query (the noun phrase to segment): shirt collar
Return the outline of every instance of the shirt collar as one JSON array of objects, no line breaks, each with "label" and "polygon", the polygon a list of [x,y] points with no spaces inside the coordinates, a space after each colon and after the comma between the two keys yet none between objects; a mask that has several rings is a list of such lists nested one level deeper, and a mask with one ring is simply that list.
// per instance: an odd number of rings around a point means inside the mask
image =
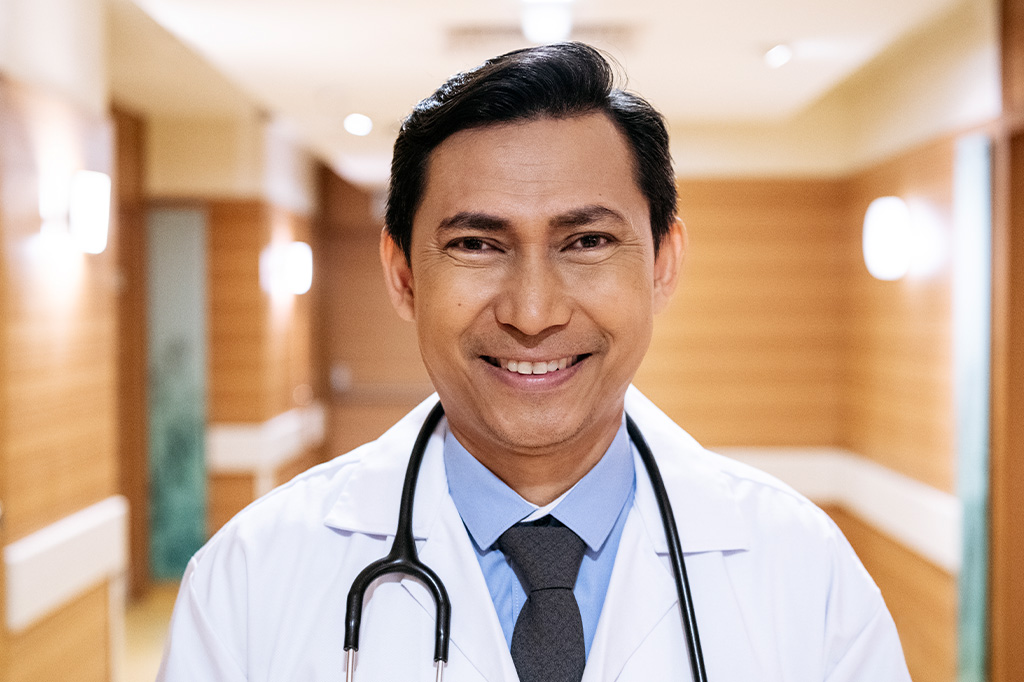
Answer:
[{"label": "shirt collar", "polygon": [[[469,533],[479,548],[489,549],[505,530],[532,514],[538,508],[517,494],[467,451],[451,433],[446,432],[444,444],[444,460],[450,494]],[[552,515],[578,535],[595,552],[604,544],[634,486],[634,462],[624,421],[604,456],[561,500],[552,511]]]}]

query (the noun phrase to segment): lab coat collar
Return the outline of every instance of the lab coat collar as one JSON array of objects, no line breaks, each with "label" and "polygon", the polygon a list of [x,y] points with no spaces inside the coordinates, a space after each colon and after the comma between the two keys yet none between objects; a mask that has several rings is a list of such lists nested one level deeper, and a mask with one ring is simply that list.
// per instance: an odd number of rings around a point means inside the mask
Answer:
[{"label": "lab coat collar", "polygon": [[[469,538],[448,491],[443,458],[443,442],[448,424],[443,420],[429,440],[425,453],[413,509],[413,532],[420,549],[420,558],[449,586],[452,603],[452,643],[487,680],[515,679],[515,671],[496,613],[478,600],[489,593]],[[604,610],[620,614],[613,624],[602,614],[585,680],[613,679],[649,633],[678,602],[667,560],[667,543],[651,485],[639,456],[635,456],[637,486],[634,507],[627,521],[619,551],[628,551],[632,560],[614,569]],[[730,492],[728,466],[703,449],[632,386],[626,395],[626,411],[635,420],[655,455],[678,522],[684,553],[720,556],[709,552],[746,549],[751,544]],[[404,475],[414,440],[437,397],[428,398],[377,440],[346,456],[353,458],[354,469],[325,520],[327,526],[339,530],[383,537],[394,536]],[[428,592],[414,579],[402,579],[403,586],[427,613],[434,614],[434,604]]]},{"label": "lab coat collar", "polygon": [[[653,453],[665,485],[677,523],[684,554],[719,551],[748,550],[751,544],[748,530],[740,515],[729,471],[733,465],[723,457],[705,450],[688,434],[634,387],[630,386],[625,399],[626,413],[632,417]],[[634,505],[641,515],[653,546],[659,554],[668,554],[668,546],[654,493],[645,468],[637,453],[635,460],[637,490]]]},{"label": "lab coat collar", "polygon": [[[676,517],[684,553],[744,550],[750,547],[749,534],[734,503],[729,470],[721,456],[708,452],[631,385],[627,392],[625,402],[626,412],[634,419],[655,455]],[[394,536],[402,485],[412,445],[428,412],[438,399],[435,394],[424,401],[377,440],[345,456],[360,459],[325,520],[326,525],[339,530],[379,536]],[[427,539],[448,494],[443,461],[443,442],[448,424],[443,420],[428,442],[414,504],[413,531],[416,540]],[[646,471],[637,456],[635,463],[637,486],[636,505],[656,552],[667,554],[667,544],[657,507]]]},{"label": "lab coat collar", "polygon": [[[485,680],[516,680],[514,666],[494,607],[479,600],[489,593],[470,540],[448,491],[443,459],[443,442],[447,426],[443,419],[429,441],[425,451],[414,501],[413,528],[421,562],[430,567],[447,587],[451,605],[451,645],[459,649]],[[402,485],[412,445],[430,409],[438,400],[432,395],[379,439],[350,455],[361,459],[325,520],[327,526],[340,530],[379,536],[394,536]],[[414,600],[431,616],[436,612],[432,596],[418,581],[405,577],[400,581]]]},{"label": "lab coat collar", "polygon": [[[438,401],[436,394],[426,399],[378,439],[342,457],[357,459],[352,464],[355,468],[325,519],[326,525],[337,530],[380,536],[395,536],[404,475],[411,453],[412,446],[429,411]],[[413,520],[413,533],[416,540],[426,539],[437,518],[442,498],[447,498],[447,488],[442,455],[447,423],[443,418],[430,439],[426,448],[414,499]]]}]

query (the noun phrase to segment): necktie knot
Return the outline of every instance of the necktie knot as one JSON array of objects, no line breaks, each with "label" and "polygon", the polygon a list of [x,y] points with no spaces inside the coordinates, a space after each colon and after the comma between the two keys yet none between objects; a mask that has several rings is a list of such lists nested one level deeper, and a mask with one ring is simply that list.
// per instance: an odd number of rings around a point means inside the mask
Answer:
[{"label": "necktie knot", "polygon": [[573,589],[585,550],[585,543],[570,529],[564,526],[550,526],[518,525],[507,529],[499,539],[498,546],[518,570],[527,592],[554,588]]},{"label": "necktie knot", "polygon": [[522,525],[509,528],[498,540],[498,546],[515,567],[528,595],[516,623],[511,644],[511,654],[521,682],[580,682],[585,665],[585,646],[581,617],[573,592],[586,544],[570,529],[560,525]]}]

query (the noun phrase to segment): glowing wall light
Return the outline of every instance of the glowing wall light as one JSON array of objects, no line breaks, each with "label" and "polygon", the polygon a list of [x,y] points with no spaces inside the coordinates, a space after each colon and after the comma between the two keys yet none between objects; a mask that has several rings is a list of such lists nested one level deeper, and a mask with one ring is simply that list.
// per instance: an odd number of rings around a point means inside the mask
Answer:
[{"label": "glowing wall light", "polygon": [[84,253],[97,254],[104,252],[108,239],[111,190],[111,178],[104,173],[93,171],[79,171],[73,174],[58,172],[45,173],[40,179],[39,194],[39,213],[42,220],[41,233],[47,236],[47,240],[56,243],[57,239],[70,240],[78,250]]},{"label": "glowing wall light", "polygon": [[273,295],[289,294],[300,295],[306,293],[311,287],[313,272],[312,248],[306,242],[290,242],[281,244],[273,244],[264,249],[260,257],[260,282],[264,291]]},{"label": "glowing wall light", "polygon": [[863,250],[865,263],[869,272],[879,280],[899,280],[910,271],[913,253],[911,215],[906,203],[898,197],[888,196],[876,199],[870,204],[865,216],[863,231]]},{"label": "glowing wall light", "polygon": [[99,254],[105,250],[108,238],[111,189],[111,178],[104,173],[93,171],[78,171],[73,177],[71,184],[68,213],[69,232],[77,245],[84,253]]},{"label": "glowing wall light", "polygon": [[563,41],[569,38],[572,30],[572,23],[571,0],[523,0],[521,19],[521,28],[526,39],[537,44],[545,44]]}]

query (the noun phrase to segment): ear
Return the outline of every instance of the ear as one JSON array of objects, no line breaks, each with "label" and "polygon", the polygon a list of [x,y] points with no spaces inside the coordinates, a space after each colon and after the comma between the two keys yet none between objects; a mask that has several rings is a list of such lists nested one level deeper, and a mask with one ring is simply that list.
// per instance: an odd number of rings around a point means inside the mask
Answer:
[{"label": "ear", "polygon": [[669,232],[662,238],[654,264],[654,312],[659,312],[665,308],[677,286],[679,276],[687,247],[688,240],[686,228],[683,222],[677,217],[671,224]]},{"label": "ear", "polygon": [[379,250],[384,273],[386,287],[392,304],[400,317],[407,321],[414,321],[415,317],[413,277],[411,267],[403,251],[394,241],[386,230],[382,230]]}]

